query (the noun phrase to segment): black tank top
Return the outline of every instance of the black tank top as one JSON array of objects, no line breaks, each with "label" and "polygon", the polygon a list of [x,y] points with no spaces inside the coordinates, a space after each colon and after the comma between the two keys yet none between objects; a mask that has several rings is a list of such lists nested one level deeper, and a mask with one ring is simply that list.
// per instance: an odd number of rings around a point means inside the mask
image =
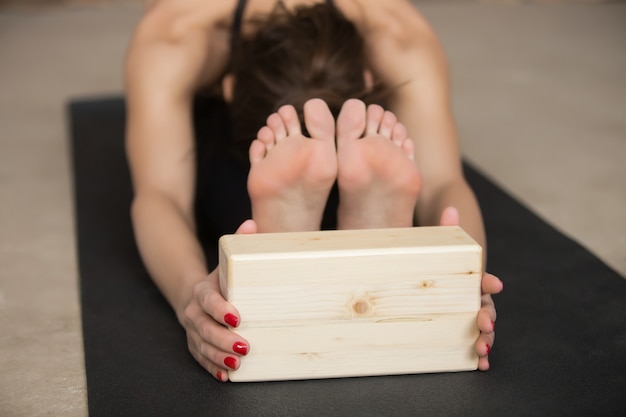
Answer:
[{"label": "black tank top", "polygon": [[[246,5],[248,0],[239,0],[235,12],[233,20],[232,28],[231,41],[231,46],[233,46],[240,35],[243,17]],[[333,0],[326,0],[326,4],[330,6],[334,6]]]}]

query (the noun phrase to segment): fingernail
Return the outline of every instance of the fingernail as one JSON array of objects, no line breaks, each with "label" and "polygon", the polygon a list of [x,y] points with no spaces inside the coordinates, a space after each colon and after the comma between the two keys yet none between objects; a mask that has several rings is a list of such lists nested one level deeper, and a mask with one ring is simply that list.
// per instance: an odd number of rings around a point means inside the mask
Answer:
[{"label": "fingernail", "polygon": [[234,315],[229,313],[224,316],[224,321],[232,327],[237,327],[239,323],[239,319]]},{"label": "fingernail", "polygon": [[486,347],[487,355],[489,355],[491,351],[491,346],[488,344],[486,344]]},{"label": "fingernail", "polygon": [[236,342],[233,346],[232,348],[235,353],[242,355],[246,355],[248,352],[249,348],[245,343],[241,342]]},{"label": "fingernail", "polygon": [[491,322],[492,332],[495,332],[495,321],[492,320]]},{"label": "fingernail", "polygon": [[236,359],[232,357],[226,357],[224,360],[224,364],[228,367],[232,369],[235,369],[236,367]]},{"label": "fingernail", "polygon": [[220,371],[218,371],[217,375],[217,379],[221,382],[223,382],[224,381],[222,372]]}]

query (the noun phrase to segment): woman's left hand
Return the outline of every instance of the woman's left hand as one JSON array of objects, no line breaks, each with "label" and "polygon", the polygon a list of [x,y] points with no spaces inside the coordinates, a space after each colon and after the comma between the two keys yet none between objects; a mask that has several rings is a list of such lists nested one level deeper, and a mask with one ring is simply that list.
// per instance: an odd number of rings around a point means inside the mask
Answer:
[{"label": "woman's left hand", "polygon": [[[497,316],[495,306],[491,296],[500,293],[503,289],[503,284],[501,280],[495,276],[486,272],[482,274],[481,287],[481,307],[477,315],[477,327],[481,331],[475,345],[476,351],[479,357],[478,369],[484,371],[488,370],[490,366],[488,356],[494,344],[495,338],[495,324]],[[450,226],[459,225],[459,212],[453,207],[448,207],[443,212],[440,218],[439,226]]]},{"label": "woman's left hand", "polygon": [[475,345],[476,351],[479,357],[478,369],[484,371],[488,370],[490,366],[488,356],[493,346],[495,339],[495,332],[496,310],[491,295],[499,293],[503,290],[503,285],[502,281],[492,274],[487,273],[483,273],[481,284],[481,308],[478,313],[477,318],[477,325],[480,331],[480,334]]}]

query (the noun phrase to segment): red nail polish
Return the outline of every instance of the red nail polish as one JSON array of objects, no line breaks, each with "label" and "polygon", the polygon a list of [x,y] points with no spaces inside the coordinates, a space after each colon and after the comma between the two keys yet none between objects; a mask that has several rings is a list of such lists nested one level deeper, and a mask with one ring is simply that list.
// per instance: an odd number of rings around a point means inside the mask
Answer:
[{"label": "red nail polish", "polygon": [[248,346],[242,342],[236,342],[233,346],[232,348],[235,353],[242,355],[246,355],[248,352]]},{"label": "red nail polish", "polygon": [[239,319],[234,315],[229,313],[224,316],[224,321],[232,327],[237,327],[239,323]]},{"label": "red nail polish", "polygon": [[226,357],[224,360],[224,364],[228,367],[232,369],[235,369],[236,367],[236,359],[232,357]]},{"label": "red nail polish", "polygon": [[221,371],[218,371],[217,375],[217,379],[221,382],[225,381],[223,379],[223,375]]},{"label": "red nail polish", "polygon": [[486,344],[486,347],[487,355],[489,355],[491,351],[491,346],[488,344]]}]

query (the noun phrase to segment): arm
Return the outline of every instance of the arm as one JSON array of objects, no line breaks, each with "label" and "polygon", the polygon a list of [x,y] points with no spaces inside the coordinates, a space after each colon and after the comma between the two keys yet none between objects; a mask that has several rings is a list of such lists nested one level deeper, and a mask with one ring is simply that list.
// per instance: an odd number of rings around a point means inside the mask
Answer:
[{"label": "arm", "polygon": [[394,112],[406,127],[409,135],[415,145],[415,160],[421,172],[423,185],[416,211],[419,225],[438,225],[443,211],[446,207],[455,206],[460,212],[461,225],[484,247],[485,239],[481,215],[476,200],[463,175],[457,133],[451,110],[449,72],[444,52],[434,32],[428,23],[408,1],[380,2],[362,0],[366,5],[361,29],[366,41],[370,65],[376,77],[393,90],[389,103],[390,110]]},{"label": "arm", "polygon": [[[388,86],[397,87],[390,98],[390,108],[405,125],[415,145],[415,160],[422,173],[422,189],[416,209],[416,216],[420,225],[460,225],[483,247],[486,259],[486,241],[481,213],[476,198],[463,176],[460,151],[456,129],[451,110],[449,72],[447,62],[441,45],[429,24],[408,1],[378,2],[371,0],[360,0],[363,4],[361,23],[357,23],[365,38],[371,68],[375,75]],[[480,357],[479,368],[485,370],[490,367],[487,356],[495,338],[494,327],[496,312],[491,296],[503,290],[501,281],[492,275],[484,273],[482,283],[482,307],[477,317],[477,324],[481,332],[476,344],[476,350]]]},{"label": "arm", "polygon": [[174,310],[187,332],[191,352],[202,365],[216,376],[224,367],[223,359],[232,352],[232,345],[238,341],[237,336],[223,327],[227,313],[238,317],[236,310],[222,299],[219,293],[217,272],[208,273],[202,250],[196,237],[193,210],[195,183],[195,154],[191,115],[193,93],[200,85],[218,81],[225,67],[227,56],[226,36],[220,27],[234,8],[234,1],[211,2],[210,8],[195,0],[181,0],[177,2],[161,2],[152,6],[135,31],[129,47],[125,68],[125,78],[128,113],[126,144],[133,182],[134,192],[131,214],[136,238],[142,258],[151,276]]}]

